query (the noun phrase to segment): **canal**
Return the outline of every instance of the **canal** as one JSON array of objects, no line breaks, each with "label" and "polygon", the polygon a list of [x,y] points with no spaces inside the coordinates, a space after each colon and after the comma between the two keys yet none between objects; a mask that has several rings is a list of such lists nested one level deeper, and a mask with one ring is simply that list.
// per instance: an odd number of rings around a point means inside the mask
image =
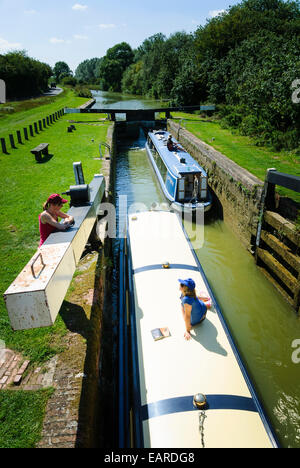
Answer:
[{"label": "canal", "polygon": [[[216,217],[206,216],[203,243],[194,247],[218,302],[226,319],[241,355],[269,418],[280,442],[283,447],[300,447],[300,364],[292,357],[295,350],[292,346],[293,340],[300,340],[300,322],[294,311],[284,300],[258,269],[251,254],[244,249],[228,225]],[[149,208],[155,203],[161,204],[164,199],[145,151],[145,138],[142,128],[134,137],[128,136],[118,139],[115,175],[115,200],[119,223],[123,224],[126,214],[126,205],[129,209],[133,204],[140,203]],[[125,97],[122,101],[124,108],[151,108],[150,102],[135,98],[128,101]],[[120,95],[107,94],[99,92],[99,99],[109,98],[111,105],[120,105]],[[185,227],[193,243],[197,226],[185,223]],[[152,107],[158,103],[152,100]],[[127,205],[123,204],[126,196]]]}]

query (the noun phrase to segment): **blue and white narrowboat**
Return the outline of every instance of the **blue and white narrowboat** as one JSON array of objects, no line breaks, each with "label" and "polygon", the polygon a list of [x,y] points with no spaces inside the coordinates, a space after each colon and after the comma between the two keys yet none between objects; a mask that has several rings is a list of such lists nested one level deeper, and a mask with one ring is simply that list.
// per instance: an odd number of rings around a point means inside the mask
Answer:
[{"label": "blue and white narrowboat", "polygon": [[[130,405],[120,405],[123,416],[125,407],[130,415],[127,419],[128,426],[123,431],[123,443],[127,436],[133,447],[158,448],[250,448],[267,448],[278,447],[277,441],[238,352],[224,318],[177,213],[166,211],[150,211],[132,214],[128,216],[127,246],[128,312],[125,316],[125,328],[129,322],[131,363],[130,369],[123,372],[123,377],[132,376],[126,387],[132,391]],[[181,312],[178,278],[190,277],[195,281],[197,292],[203,291],[212,299],[212,307],[208,310],[206,319],[191,331],[192,338],[186,342],[184,335],[184,324]],[[165,327],[169,328],[170,336],[159,340],[153,339],[152,330]],[[120,396],[125,396],[121,387]]]},{"label": "blue and white narrowboat", "polygon": [[168,140],[171,135],[169,132],[163,130],[149,131],[147,138],[146,147],[148,156],[151,162],[165,197],[172,205],[172,208],[178,211],[183,211],[195,213],[198,210],[208,211],[211,207],[212,203],[212,197],[207,184],[207,175],[204,169],[194,160],[190,154],[186,152],[178,142],[173,137],[173,149],[168,149]]}]

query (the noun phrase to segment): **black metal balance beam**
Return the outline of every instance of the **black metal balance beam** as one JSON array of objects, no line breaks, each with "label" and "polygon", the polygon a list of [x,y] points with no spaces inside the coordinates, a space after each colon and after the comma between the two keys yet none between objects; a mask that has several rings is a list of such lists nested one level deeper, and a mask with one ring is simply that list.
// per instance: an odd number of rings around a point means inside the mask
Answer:
[{"label": "black metal balance beam", "polygon": [[181,111],[184,112],[200,110],[205,111],[215,111],[215,105],[198,105],[196,106],[182,106],[162,108],[140,109],[118,109],[108,108],[96,109],[92,108],[88,109],[70,108],[65,108],[64,110],[65,114],[72,113],[93,113],[114,114],[124,114],[133,115],[139,113],[141,114],[144,113],[146,114],[150,112],[156,113],[165,113]]},{"label": "black metal balance beam", "polygon": [[286,188],[297,192],[300,193],[300,177],[293,175],[278,172],[274,170],[269,170],[267,174],[267,182],[272,184],[281,186]]}]

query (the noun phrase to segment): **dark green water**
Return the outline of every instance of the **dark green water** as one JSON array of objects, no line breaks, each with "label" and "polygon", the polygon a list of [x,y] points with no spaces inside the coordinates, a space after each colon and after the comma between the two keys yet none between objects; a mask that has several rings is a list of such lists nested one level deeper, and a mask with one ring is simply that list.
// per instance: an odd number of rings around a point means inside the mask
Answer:
[{"label": "dark green water", "polygon": [[[300,363],[294,363],[292,357],[294,350],[292,344],[294,340],[300,340],[300,322],[294,310],[290,307],[256,267],[253,257],[242,247],[229,226],[220,220],[211,221],[207,219],[204,230],[204,242],[200,249],[194,246],[212,289],[225,317],[254,385],[280,442],[283,447],[300,447]],[[145,151],[145,138],[141,130],[138,137],[121,139],[118,144],[115,191],[117,214],[119,209],[120,201],[127,197],[128,208],[134,203],[141,203],[149,209],[154,202],[161,204],[164,199]],[[185,223],[186,230],[193,236],[196,226]],[[126,208],[122,208],[119,221],[126,216]]]}]

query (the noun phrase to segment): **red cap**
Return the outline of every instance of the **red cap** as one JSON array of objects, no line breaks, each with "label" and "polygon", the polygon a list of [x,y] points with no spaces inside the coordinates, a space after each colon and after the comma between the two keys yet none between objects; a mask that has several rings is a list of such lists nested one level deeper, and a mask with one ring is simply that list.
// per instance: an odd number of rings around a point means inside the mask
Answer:
[{"label": "red cap", "polygon": [[53,194],[48,197],[47,202],[51,202],[55,204],[63,204],[68,202],[68,200],[64,199],[58,194]]}]

